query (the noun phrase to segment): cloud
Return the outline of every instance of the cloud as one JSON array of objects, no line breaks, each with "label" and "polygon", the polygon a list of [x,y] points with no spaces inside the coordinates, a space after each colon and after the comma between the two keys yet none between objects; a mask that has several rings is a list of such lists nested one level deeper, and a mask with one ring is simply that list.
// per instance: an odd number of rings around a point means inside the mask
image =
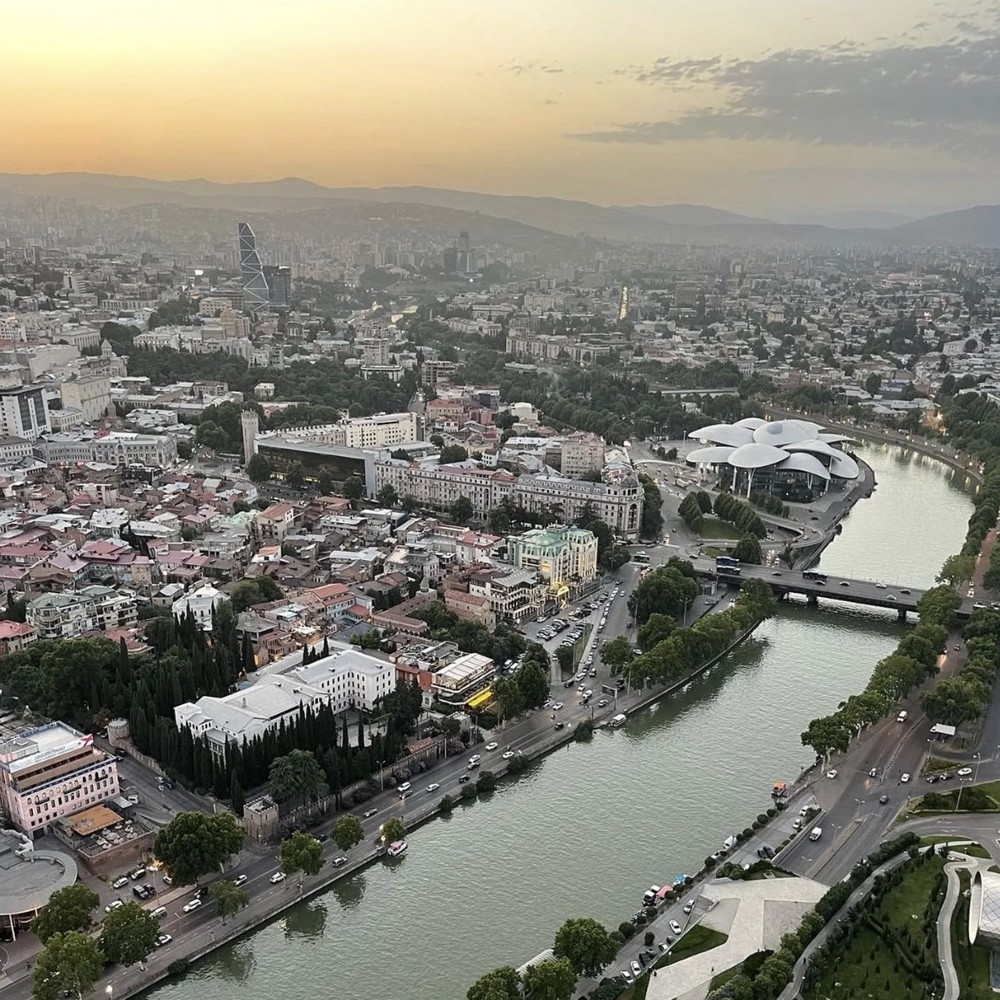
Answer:
[{"label": "cloud", "polygon": [[963,155],[986,156],[1000,152],[1000,37],[995,30],[989,37],[962,37],[930,45],[905,44],[871,50],[846,40],[820,49],[789,49],[752,59],[714,58],[677,60],[664,57],[645,67],[631,67],[624,75],[641,84],[677,91],[696,87],[714,90],[724,96],[720,104],[695,106],[662,120],[622,122],[608,129],[576,134],[572,138],[609,143],[659,143],[680,140],[788,140],[812,144],[842,144],[860,146],[932,146]]},{"label": "cloud", "polygon": [[501,71],[518,75],[529,73],[560,74],[564,72],[564,69],[554,64],[542,64],[534,62],[519,62],[512,59],[508,63],[502,64],[499,68]]}]

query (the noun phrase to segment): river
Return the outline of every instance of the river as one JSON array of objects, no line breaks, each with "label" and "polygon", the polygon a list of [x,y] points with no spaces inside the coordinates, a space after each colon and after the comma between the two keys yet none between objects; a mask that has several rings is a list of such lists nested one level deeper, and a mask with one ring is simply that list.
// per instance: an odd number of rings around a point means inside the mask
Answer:
[{"label": "river", "polygon": [[[593,916],[612,927],[632,915],[646,886],[698,869],[708,854],[770,804],[769,791],[774,780],[794,778],[811,758],[798,737],[810,719],[833,709],[847,694],[862,689],[876,661],[891,651],[904,630],[893,614],[841,605],[817,609],[789,602],[729,659],[680,695],[653,707],[619,731],[601,731],[591,745],[572,745],[537,763],[517,781],[506,783],[489,800],[467,805],[413,833],[409,855],[393,866],[378,864],[193,967],[185,977],[150,991],[159,1000],[235,1000],[248,994],[293,1000],[331,994],[353,1000],[458,1000],[481,973],[500,964],[519,965],[550,944],[557,926],[568,916]],[[971,483],[933,460],[897,448],[866,445],[862,453],[877,474],[877,492],[856,506],[820,562],[828,572],[928,587],[944,559],[960,547],[971,508]]]}]

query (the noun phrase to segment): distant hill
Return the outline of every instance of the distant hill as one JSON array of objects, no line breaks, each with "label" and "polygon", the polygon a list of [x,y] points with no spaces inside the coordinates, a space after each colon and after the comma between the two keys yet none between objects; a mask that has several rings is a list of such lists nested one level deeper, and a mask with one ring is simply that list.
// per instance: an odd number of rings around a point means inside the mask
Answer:
[{"label": "distant hill", "polygon": [[[84,204],[120,209],[154,204],[179,206],[200,211],[251,213],[293,213],[301,219],[308,213],[326,211],[326,219],[336,218],[335,206],[354,218],[375,212],[423,227],[465,229],[485,239],[490,234],[506,233],[522,246],[544,243],[552,250],[571,245],[582,247],[580,237],[638,243],[685,243],[731,246],[808,244],[818,246],[960,244],[1000,247],[1000,206],[982,206],[902,223],[893,213],[872,211],[821,213],[802,225],[761,219],[707,206],[684,204],[601,206],[582,201],[555,198],[499,195],[416,186],[369,188],[330,188],[295,176],[271,181],[224,184],[203,179],[167,181],[138,177],[82,173],[60,173],[45,175],[0,174],[0,200],[38,196],[74,199]],[[401,210],[406,206],[421,207],[411,213]]]},{"label": "distant hill", "polygon": [[893,241],[912,245],[943,244],[979,246],[989,248],[1000,247],[1000,205],[983,205],[965,209],[931,216],[886,231]]},{"label": "distant hill", "polygon": [[737,225],[767,223],[772,220],[751,217],[709,206],[679,203],[681,204],[623,206],[623,210],[633,214],[655,219],[666,223],[689,226],[699,226],[729,224]]}]

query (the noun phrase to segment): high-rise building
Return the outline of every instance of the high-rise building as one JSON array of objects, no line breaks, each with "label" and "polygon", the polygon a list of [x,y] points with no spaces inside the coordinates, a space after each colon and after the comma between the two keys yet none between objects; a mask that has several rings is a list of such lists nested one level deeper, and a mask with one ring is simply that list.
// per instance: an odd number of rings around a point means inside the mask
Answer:
[{"label": "high-rise building", "polygon": [[52,430],[44,388],[29,385],[13,389],[0,390],[0,431],[5,436],[13,436],[34,440]]},{"label": "high-rise building", "polygon": [[244,306],[250,309],[262,308],[269,304],[269,289],[262,265],[256,247],[255,235],[249,223],[238,222],[239,259],[242,281],[242,287]]},{"label": "high-rise building", "polygon": [[292,291],[292,285],[291,268],[286,265],[268,265],[263,268],[264,275],[268,288],[269,304],[274,307],[287,308],[290,303]]},{"label": "high-rise building", "polygon": [[259,420],[257,410],[247,409],[241,413],[241,427],[244,461],[249,461],[257,452],[257,435],[259,431]]}]

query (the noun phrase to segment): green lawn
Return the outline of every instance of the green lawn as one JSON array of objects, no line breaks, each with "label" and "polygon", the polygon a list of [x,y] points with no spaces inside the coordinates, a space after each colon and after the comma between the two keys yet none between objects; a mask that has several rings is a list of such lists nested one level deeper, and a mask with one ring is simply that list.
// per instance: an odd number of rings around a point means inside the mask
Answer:
[{"label": "green lawn", "polygon": [[729,539],[738,541],[743,534],[736,526],[711,516],[703,517],[701,536],[706,539]]},{"label": "green lawn", "polygon": [[[660,969],[685,959],[720,946],[728,939],[728,935],[701,925],[697,925],[681,937],[671,951],[663,954],[659,960],[653,965],[653,969]],[[652,973],[648,972],[620,996],[619,1000],[644,1000]]]},{"label": "green lawn", "polygon": [[[943,869],[944,859],[936,858],[931,861],[908,862],[903,865],[904,876],[901,882],[887,891],[870,915],[862,915],[853,926],[853,935],[840,946],[836,961],[825,968],[804,996],[809,1000],[855,1000],[871,995],[883,1000],[926,1000],[925,984],[912,970],[913,963],[923,961],[938,968],[935,926],[925,924],[925,914],[935,913],[943,898],[939,893],[938,878]],[[894,949],[881,927],[890,928],[899,948]]]},{"label": "green lawn", "polygon": [[[993,800],[993,807],[989,809],[976,809],[970,811],[981,812],[990,812],[1000,810],[1000,781],[982,783],[965,787],[961,794],[961,802],[959,798],[959,789],[955,788],[945,792],[927,792],[917,801],[916,806],[917,811],[935,813],[954,811],[957,804],[962,812],[967,810],[962,806],[971,789],[988,797]],[[945,806],[931,805],[925,805],[928,797],[936,794],[946,802]],[[932,804],[936,800],[931,799]]]},{"label": "green lawn", "polygon": [[962,844],[957,843],[965,838],[943,835],[921,837],[921,843],[927,845],[944,843],[954,845],[953,850],[973,857],[984,858],[990,858],[991,854],[981,845],[976,843]]},{"label": "green lawn", "polygon": [[[995,996],[989,985],[989,951],[984,947],[970,945],[968,941],[968,918],[969,902],[961,893],[953,915],[951,931],[953,956],[960,989],[960,994],[963,1000],[989,1000]],[[970,874],[964,870],[958,873],[963,895],[970,886]]]}]

